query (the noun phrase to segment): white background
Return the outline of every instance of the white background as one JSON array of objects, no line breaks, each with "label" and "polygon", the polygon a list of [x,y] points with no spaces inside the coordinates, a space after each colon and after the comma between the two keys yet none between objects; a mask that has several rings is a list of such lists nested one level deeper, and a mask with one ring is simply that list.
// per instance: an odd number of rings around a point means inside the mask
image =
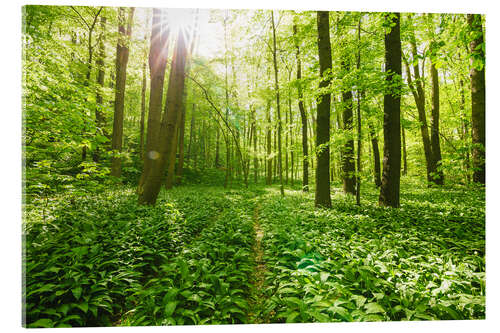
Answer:
[{"label": "white background", "polygon": [[[118,328],[101,328],[83,329],[95,331],[115,330],[131,332],[148,331],[191,332],[232,332],[236,330],[245,332],[262,331],[266,332],[275,331],[300,332],[307,330],[326,332],[359,332],[363,331],[378,332],[432,332],[436,331],[471,332],[479,330],[483,332],[498,331],[500,326],[499,293],[500,278],[499,273],[499,206],[499,174],[495,174],[495,170],[500,167],[499,160],[500,129],[498,97],[499,93],[499,57],[500,14],[496,2],[479,0],[468,1],[456,0],[379,1],[359,0],[340,1],[330,0],[289,0],[285,1],[271,0],[233,1],[227,0],[189,0],[175,1],[145,0],[53,1],[42,0],[36,1],[8,0],[3,2],[0,11],[0,69],[0,136],[0,166],[1,187],[0,208],[1,243],[0,280],[0,329],[5,332],[21,331],[21,150],[21,6],[28,4],[131,6],[144,7],[225,8],[339,10],[420,12],[477,13],[486,14],[486,43],[487,151],[487,221],[486,225],[487,265],[486,320],[464,321],[364,323],[316,324],[292,324],[201,326]],[[57,329],[58,333],[69,329]]]}]

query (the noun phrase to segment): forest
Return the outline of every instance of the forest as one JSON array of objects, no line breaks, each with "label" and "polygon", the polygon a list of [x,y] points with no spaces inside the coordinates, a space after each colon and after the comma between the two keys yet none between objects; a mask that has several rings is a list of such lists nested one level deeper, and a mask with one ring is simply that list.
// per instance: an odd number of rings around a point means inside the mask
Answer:
[{"label": "forest", "polygon": [[484,14],[259,10],[183,9],[28,5],[23,7],[22,57],[23,259],[23,326],[28,327],[72,327],[448,320],[485,319],[485,28]]}]

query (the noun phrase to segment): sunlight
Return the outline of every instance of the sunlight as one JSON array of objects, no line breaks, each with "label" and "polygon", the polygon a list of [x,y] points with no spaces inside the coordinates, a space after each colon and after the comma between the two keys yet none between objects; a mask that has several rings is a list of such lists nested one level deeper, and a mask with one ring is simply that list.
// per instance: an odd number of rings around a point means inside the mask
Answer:
[{"label": "sunlight", "polygon": [[164,18],[168,27],[169,27],[170,31],[173,36],[176,36],[180,30],[187,36],[188,32],[190,34],[192,30],[195,23],[195,10],[191,9],[169,9],[165,10],[165,14]]}]

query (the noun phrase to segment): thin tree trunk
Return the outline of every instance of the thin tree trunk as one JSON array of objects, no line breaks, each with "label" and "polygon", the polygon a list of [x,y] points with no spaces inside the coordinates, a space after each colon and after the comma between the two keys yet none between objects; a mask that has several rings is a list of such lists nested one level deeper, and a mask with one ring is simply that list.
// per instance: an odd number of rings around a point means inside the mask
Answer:
[{"label": "thin tree trunk", "polygon": [[271,127],[271,120],[270,101],[268,101],[267,104],[267,110],[266,117],[267,115],[266,134],[266,144],[267,142],[266,148],[267,148],[266,152],[267,156],[267,166],[266,173],[267,171],[266,181],[266,185],[271,185],[272,183],[272,167],[273,165],[271,155],[272,154],[271,150],[272,146],[271,145],[272,141],[271,136],[272,138]]},{"label": "thin tree trunk", "polygon": [[387,13],[384,18],[392,27],[389,32],[385,36],[385,60],[386,80],[387,86],[392,88],[384,93],[384,153],[382,183],[380,188],[379,205],[382,206],[399,207],[400,203],[400,180],[401,158],[400,119],[400,102],[401,102],[399,82],[401,74],[401,51],[400,28],[400,13]]},{"label": "thin tree trunk", "polygon": [[[362,149],[361,139],[362,135],[361,130],[361,105],[362,93],[358,88],[357,93],[357,153],[357,159],[356,163],[357,167],[356,174],[356,201],[357,205],[360,205],[361,175],[361,147]],[[360,47],[361,39],[361,15],[358,21],[358,39],[357,62],[356,67],[358,71],[360,70],[361,60],[361,51]]]},{"label": "thin tree trunk", "polygon": [[431,73],[432,89],[432,98],[431,121],[431,150],[433,155],[433,159],[436,164],[436,171],[434,179],[434,183],[438,185],[444,185],[444,175],[441,166],[442,161],[440,144],[439,133],[439,115],[440,111],[439,90],[439,79],[437,70],[434,61],[432,61],[430,69]]},{"label": "thin tree trunk", "polygon": [[276,32],[274,20],[274,12],[272,9],[271,14],[272,27],[273,37],[273,63],[274,67],[275,87],[276,98],[277,110],[277,129],[278,151],[278,169],[280,184],[280,192],[283,197],[284,195],[284,191],[282,165],[282,129],[280,107],[280,96],[279,91],[278,72],[277,55],[276,36]]},{"label": "thin tree trunk", "polygon": [[302,148],[303,152],[302,163],[303,172],[302,176],[302,188],[306,193],[309,189],[309,175],[308,171],[309,167],[308,154],[308,133],[307,128],[308,124],[306,112],[304,107],[301,78],[301,67],[300,50],[297,32],[297,26],[295,23],[293,26],[293,33],[296,45],[297,76],[298,105],[300,113],[302,125]]},{"label": "thin tree trunk", "polygon": [[256,112],[254,109],[253,114],[253,127],[254,131],[253,142],[253,150],[254,156],[253,160],[254,168],[254,183],[257,184],[258,180],[258,161],[257,142],[257,131],[256,116]]},{"label": "thin tree trunk", "polygon": [[221,167],[220,166],[220,155],[219,157],[220,151],[220,136],[219,127],[217,127],[216,130],[216,142],[215,155],[215,159],[214,166],[217,168]]},{"label": "thin tree trunk", "polygon": [[116,51],[116,80],[115,93],[114,116],[113,123],[112,146],[113,155],[111,161],[111,175],[115,177],[121,177],[121,157],[117,156],[116,155],[122,152],[123,138],[124,100],[125,96],[126,72],[129,54],[129,41],[131,33],[134,11],[133,7],[129,9],[129,13],[126,31],[125,28],[125,8],[121,7],[119,9],[119,25],[118,30],[119,34]]},{"label": "thin tree trunk", "polygon": [[195,105],[193,102],[192,107],[190,125],[190,135],[188,145],[187,158],[191,160],[193,151],[192,152],[193,143],[193,139],[195,135]]},{"label": "thin tree trunk", "polygon": [[466,175],[466,179],[467,183],[470,182],[470,146],[468,142],[469,132],[466,110],[465,94],[464,83],[461,78],[459,82],[460,86],[460,106],[462,114],[461,113],[462,123],[462,140],[466,146],[463,158],[464,162],[464,171]]},{"label": "thin tree trunk", "polygon": [[146,91],[147,87],[146,74],[147,70],[146,65],[146,55],[144,55],[144,58],[142,72],[143,76],[142,77],[141,102],[141,107],[140,130],[140,134],[139,151],[141,160],[144,160],[144,136],[145,124],[146,102]]},{"label": "thin tree trunk", "polygon": [[[104,83],[105,71],[104,67],[105,53],[105,32],[106,18],[102,16],[100,20],[101,26],[101,34],[99,38],[99,43],[98,56],[96,60],[96,64],[98,68],[97,81],[99,86],[96,93],[96,111],[95,109],[96,126],[98,129],[98,134],[100,134],[99,131],[106,137],[105,125],[106,121],[104,115],[102,111],[103,107],[103,101],[102,90],[104,87]],[[99,145],[97,145],[93,154],[93,160],[98,163],[100,159],[100,154]]]},{"label": "thin tree trunk", "polygon": [[[289,148],[290,152],[290,162],[291,166],[290,177],[290,183],[292,187],[294,184],[294,151],[293,130],[293,126],[292,107],[291,92],[289,89],[288,103],[289,101],[289,120],[290,122],[288,131],[290,138],[290,144]],[[291,75],[291,70],[290,73]]]},{"label": "thin tree trunk", "polygon": [[179,157],[178,168],[176,169],[176,173],[175,184],[180,184],[182,180],[183,169],[184,165],[184,147],[185,125],[186,103],[185,98],[182,106],[182,110],[180,126],[179,131],[178,147]]},{"label": "thin tree trunk", "polygon": [[[316,140],[316,152],[317,160],[316,179],[315,206],[329,208],[331,207],[329,169],[329,161],[330,155],[329,151],[330,129],[330,93],[324,93],[319,97],[317,107]],[[331,78],[325,78],[325,72],[331,70],[332,66],[331,47],[329,29],[329,11],[317,11],[317,18],[318,42],[318,49],[321,80],[319,86],[320,90],[325,87],[328,87],[331,81]]]},{"label": "thin tree trunk", "polygon": [[[405,175],[407,175],[407,157],[406,142],[405,129],[402,123],[401,125],[402,144],[403,162],[403,170],[402,174]],[[401,121],[404,122],[404,118],[402,113],[401,116]]]},{"label": "thin tree trunk", "polygon": [[[414,62],[413,66],[415,82],[412,80],[408,62],[404,59],[406,68],[408,85],[414,97],[417,108],[424,151],[426,161],[427,177],[428,184],[434,183],[433,176],[436,171],[436,167],[431,148],[432,149],[429,137],[428,129],[425,110],[425,93],[423,87],[423,78],[420,77],[420,71],[418,61],[418,54],[415,36],[413,30],[410,30],[410,42],[412,51],[412,55]],[[409,20],[411,23],[411,16],[409,16]],[[424,72],[422,68],[422,76]]]}]

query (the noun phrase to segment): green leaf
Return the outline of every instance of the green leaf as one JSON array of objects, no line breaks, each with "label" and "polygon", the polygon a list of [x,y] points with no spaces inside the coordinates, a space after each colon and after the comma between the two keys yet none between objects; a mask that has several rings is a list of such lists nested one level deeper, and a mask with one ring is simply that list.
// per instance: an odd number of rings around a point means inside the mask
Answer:
[{"label": "green leaf", "polygon": [[329,317],[319,312],[315,311],[308,311],[306,312],[318,321],[321,322],[327,322],[331,319]]},{"label": "green leaf", "polygon": [[363,307],[366,309],[366,313],[368,314],[373,313],[385,313],[385,312],[384,308],[377,303],[375,302],[371,302],[373,303],[368,303]]},{"label": "green leaf", "polygon": [[366,297],[359,295],[352,295],[351,298],[352,299],[356,302],[356,306],[359,308],[361,308],[365,303],[367,299],[366,298]]},{"label": "green leaf", "polygon": [[175,302],[170,302],[165,306],[165,310],[164,313],[166,317],[171,317],[174,312],[176,308],[177,304],[177,302],[173,301]]},{"label": "green leaf", "polygon": [[84,313],[87,313],[88,311],[88,303],[84,303],[86,302],[78,304],[76,306],[81,309]]},{"label": "green leaf", "polygon": [[71,289],[71,290],[73,294],[77,301],[78,300],[79,300],[81,296],[82,292],[82,288],[80,287],[75,288]]},{"label": "green leaf", "polygon": [[293,323],[295,319],[299,314],[300,316],[300,313],[296,311],[293,311],[289,314],[288,315],[286,319],[286,323]]},{"label": "green leaf", "polygon": [[39,319],[33,323],[28,325],[29,327],[34,328],[38,328],[42,327],[45,328],[49,328],[54,327],[54,324],[52,320],[50,319],[42,318],[44,319]]}]

